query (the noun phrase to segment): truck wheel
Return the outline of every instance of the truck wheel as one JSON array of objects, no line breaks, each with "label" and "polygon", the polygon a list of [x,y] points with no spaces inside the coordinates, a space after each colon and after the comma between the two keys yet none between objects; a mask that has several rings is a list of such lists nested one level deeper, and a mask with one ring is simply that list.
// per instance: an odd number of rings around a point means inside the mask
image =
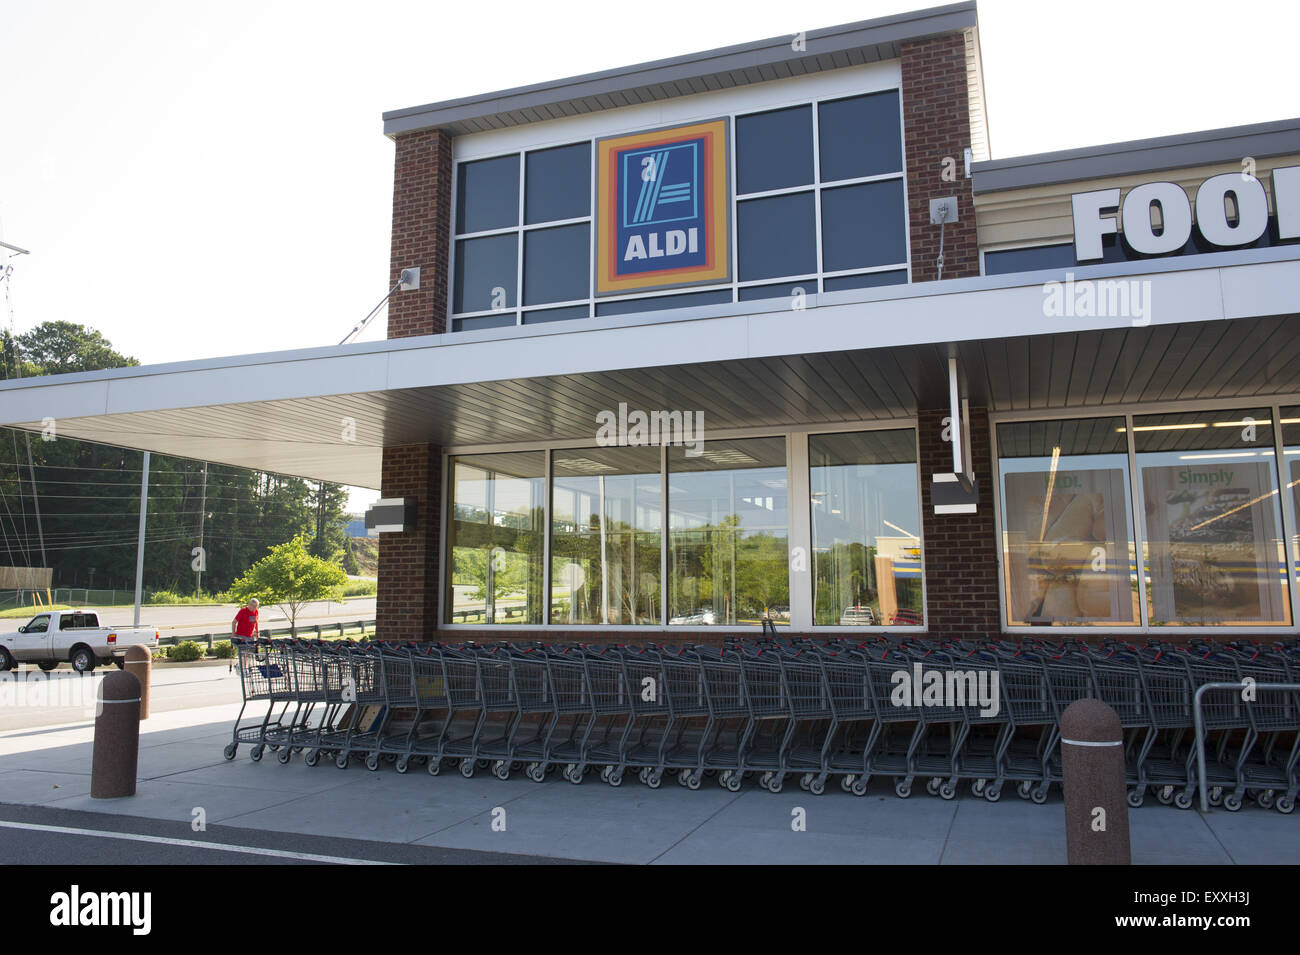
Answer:
[{"label": "truck wheel", "polygon": [[113,656],[113,664],[120,670],[124,670],[125,662],[125,656]]},{"label": "truck wheel", "polygon": [[10,653],[6,648],[0,647],[0,672],[4,672],[13,669],[14,665],[14,661]]},{"label": "truck wheel", "polygon": [[79,673],[90,673],[95,669],[97,662],[95,655],[88,648],[82,647],[75,651],[70,660],[73,670]]},{"label": "truck wheel", "polygon": [[39,668],[43,671],[48,672],[54,669],[59,665],[58,661],[45,660],[38,662]]}]

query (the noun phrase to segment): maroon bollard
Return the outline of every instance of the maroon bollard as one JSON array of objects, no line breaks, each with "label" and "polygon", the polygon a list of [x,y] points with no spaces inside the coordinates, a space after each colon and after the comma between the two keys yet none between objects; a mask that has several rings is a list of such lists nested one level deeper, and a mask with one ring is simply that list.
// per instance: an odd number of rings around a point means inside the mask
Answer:
[{"label": "maroon bollard", "polygon": [[134,674],[123,671],[108,674],[101,683],[99,700],[100,708],[96,718],[92,761],[91,798],[115,798],[135,795],[139,741],[139,726],[140,682]]},{"label": "maroon bollard", "polygon": [[1123,737],[1120,719],[1112,708],[1099,700],[1088,698],[1076,701],[1068,706],[1061,718],[1062,771],[1066,821],[1067,860],[1070,865],[1130,865],[1131,859]]},{"label": "maroon bollard", "polygon": [[151,669],[152,655],[144,646],[134,645],[126,649],[124,670],[136,676],[140,683],[140,699],[139,720],[148,719],[151,678]]}]

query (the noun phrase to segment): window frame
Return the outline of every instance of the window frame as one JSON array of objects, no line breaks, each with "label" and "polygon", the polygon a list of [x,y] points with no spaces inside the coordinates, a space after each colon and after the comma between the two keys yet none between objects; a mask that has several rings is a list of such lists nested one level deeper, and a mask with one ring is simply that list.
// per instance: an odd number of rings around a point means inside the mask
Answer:
[{"label": "window frame", "polygon": [[[454,506],[451,462],[456,457],[504,452],[542,451],[545,455],[545,537],[543,549],[543,591],[548,608],[551,593],[552,547],[553,452],[562,450],[591,448],[595,437],[557,441],[537,441],[490,445],[448,446],[442,449],[441,464],[442,483],[436,618],[440,630],[480,631],[501,627],[503,632],[629,632],[702,635],[736,632],[761,632],[761,625],[668,625],[668,590],[669,476],[667,472],[667,445],[658,445],[661,481],[661,602],[659,623],[639,625],[549,623],[549,612],[543,624],[491,624],[447,623],[450,560],[448,556],[449,522]],[[779,428],[739,428],[710,431],[708,441],[753,438],[783,438],[785,442],[788,511],[787,538],[789,551],[801,546],[809,557],[801,576],[790,570],[791,621],[781,629],[791,633],[862,634],[877,632],[900,634],[925,632],[929,624],[925,563],[924,498],[918,498],[918,511],[922,518],[922,623],[909,626],[813,626],[812,621],[814,575],[811,560],[811,509],[808,440],[811,435],[911,429],[915,448],[917,487],[923,493],[919,423],[915,417],[827,423]]]},{"label": "window frame", "polygon": [[[995,527],[995,543],[1000,621],[1004,633],[1033,633],[1047,638],[1054,634],[1078,636],[1107,635],[1137,637],[1164,634],[1179,636],[1271,635],[1286,636],[1300,634],[1300,616],[1297,612],[1297,568],[1300,563],[1293,555],[1290,542],[1296,533],[1297,516],[1276,462],[1284,459],[1280,422],[1282,406],[1300,405],[1300,395],[1277,395],[1213,400],[1121,404],[1083,408],[1066,407],[1044,411],[990,413],[989,420]],[[1281,531],[1292,624],[1217,626],[1191,625],[1151,625],[1145,583],[1147,574],[1143,548],[1147,541],[1146,519],[1133,432],[1133,418],[1153,414],[1247,410],[1262,407],[1269,410],[1273,438],[1272,445],[1280,502]],[[1055,626],[1011,626],[1008,622],[1007,586],[1004,548],[1003,493],[999,464],[998,425],[1006,423],[1100,418],[1119,417],[1125,420],[1128,467],[1128,485],[1134,548],[1138,563],[1140,620],[1137,625]]]},{"label": "window frame", "polygon": [[[541,309],[586,306],[588,319],[597,318],[597,304],[698,292],[730,289],[730,304],[744,304],[739,297],[740,288],[784,283],[807,283],[806,294],[817,295],[823,291],[824,279],[903,270],[908,285],[914,280],[911,250],[906,130],[901,80],[893,78],[877,88],[810,91],[805,95],[770,102],[735,103],[699,114],[703,117],[728,120],[729,249],[732,265],[730,281],[600,296],[595,295],[593,276],[596,256],[597,140],[610,133],[601,129],[546,141],[453,157],[451,190],[453,210],[448,257],[448,290],[445,324],[448,333],[474,330],[474,319],[513,315],[514,321],[505,327],[526,325],[526,313]],[[822,190],[895,179],[901,180],[903,191],[903,236],[906,259],[901,263],[824,272],[822,208]],[[899,134],[901,143],[900,169],[896,172],[839,180],[821,180],[820,127],[820,104],[889,92],[897,93]],[[816,272],[740,281],[737,209],[741,201],[798,193],[813,192]],[[745,194],[737,193],[737,117],[808,105],[812,112],[813,178],[809,184]],[[527,230],[585,223],[590,225],[588,298],[529,307],[523,305],[524,234]],[[583,143],[591,145],[590,200],[588,216],[525,225],[527,153]],[[518,235],[515,305],[507,309],[454,313],[456,245],[460,240],[512,233]],[[458,235],[454,212],[462,164],[513,154],[519,158],[519,206],[517,226]],[[663,117],[619,130],[628,134],[690,123],[690,117],[672,117],[667,123]],[[581,321],[578,315],[567,321]]]}]

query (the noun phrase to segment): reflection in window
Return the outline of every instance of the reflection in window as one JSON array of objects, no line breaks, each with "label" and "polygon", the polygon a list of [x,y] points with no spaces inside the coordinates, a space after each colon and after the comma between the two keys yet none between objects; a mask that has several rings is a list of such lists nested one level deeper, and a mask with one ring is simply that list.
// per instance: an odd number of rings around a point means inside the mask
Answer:
[{"label": "reflection in window", "polygon": [[558,450],[553,453],[552,535],[550,620],[551,624],[656,624],[660,623],[662,487],[660,473],[660,453],[657,447]]},{"label": "reflection in window", "polygon": [[452,520],[448,533],[451,564],[446,620],[451,623],[539,624],[543,622],[544,513],[544,453],[539,451],[463,456],[451,460]]},{"label": "reflection in window", "polygon": [[1156,625],[1248,626],[1290,623],[1271,413],[1266,408],[1228,411],[1135,416],[1133,435],[1141,484],[1145,521],[1145,554],[1149,623]]},{"label": "reflection in window", "polygon": [[920,531],[920,500],[914,430],[903,430],[809,436],[812,541],[814,561],[814,625],[825,626],[920,625],[923,620],[922,559]]},{"label": "reflection in window", "polygon": [[1001,424],[998,428],[999,469],[1007,616],[1009,625],[1135,625],[1140,618],[1130,518],[1128,456],[1123,417]]},{"label": "reflection in window", "polygon": [[765,438],[727,441],[708,441],[696,457],[683,447],[668,448],[669,496],[669,624],[688,626],[758,624],[766,612],[779,624],[789,624],[788,503],[785,438]]}]

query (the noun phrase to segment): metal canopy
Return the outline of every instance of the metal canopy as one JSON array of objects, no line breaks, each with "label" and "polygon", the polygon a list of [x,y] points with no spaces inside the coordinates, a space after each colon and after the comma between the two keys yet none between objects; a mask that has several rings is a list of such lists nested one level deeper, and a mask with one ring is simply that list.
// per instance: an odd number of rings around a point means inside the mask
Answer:
[{"label": "metal canopy", "polygon": [[[629,409],[703,412],[706,435],[732,429],[819,426],[910,417],[919,409],[947,407],[947,345],[931,344],[454,384],[432,387],[62,418],[57,421],[58,435],[378,489],[382,446],[427,442],[461,447],[595,438],[598,413],[626,403]],[[1025,336],[960,343],[956,350],[970,402],[998,412],[1091,408],[1124,404],[1300,395],[1300,316],[1293,316]],[[39,431],[40,420],[13,424]]]}]

